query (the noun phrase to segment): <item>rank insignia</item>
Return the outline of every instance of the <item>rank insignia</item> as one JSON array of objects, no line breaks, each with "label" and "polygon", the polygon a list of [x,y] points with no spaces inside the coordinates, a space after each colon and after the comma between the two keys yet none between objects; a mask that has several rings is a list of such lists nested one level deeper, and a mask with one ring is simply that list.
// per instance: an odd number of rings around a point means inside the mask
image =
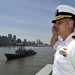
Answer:
[{"label": "rank insignia", "polygon": [[67,55],[67,53],[65,51],[61,50],[60,49],[59,54],[60,54],[64,56],[65,58]]},{"label": "rank insignia", "polygon": [[65,50],[67,50],[67,48],[62,48]]}]

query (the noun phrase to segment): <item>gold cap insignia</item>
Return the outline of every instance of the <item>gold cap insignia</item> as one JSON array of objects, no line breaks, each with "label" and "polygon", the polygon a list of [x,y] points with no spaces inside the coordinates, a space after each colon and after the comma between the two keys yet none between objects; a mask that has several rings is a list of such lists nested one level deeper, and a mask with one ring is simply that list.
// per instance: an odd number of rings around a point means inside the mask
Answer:
[{"label": "gold cap insignia", "polygon": [[62,48],[65,50],[67,50],[67,48]]}]

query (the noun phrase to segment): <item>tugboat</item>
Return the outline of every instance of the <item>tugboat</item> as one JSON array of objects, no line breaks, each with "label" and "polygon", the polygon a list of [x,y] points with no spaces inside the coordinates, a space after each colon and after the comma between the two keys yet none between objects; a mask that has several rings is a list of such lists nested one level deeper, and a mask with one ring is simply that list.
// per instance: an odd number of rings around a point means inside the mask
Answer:
[{"label": "tugboat", "polygon": [[7,60],[16,59],[16,58],[20,58],[28,56],[35,55],[36,53],[34,50],[30,49],[26,50],[26,48],[25,48],[21,46],[22,47],[18,47],[20,48],[14,51],[16,52],[13,54],[9,53],[3,54],[6,56]]}]

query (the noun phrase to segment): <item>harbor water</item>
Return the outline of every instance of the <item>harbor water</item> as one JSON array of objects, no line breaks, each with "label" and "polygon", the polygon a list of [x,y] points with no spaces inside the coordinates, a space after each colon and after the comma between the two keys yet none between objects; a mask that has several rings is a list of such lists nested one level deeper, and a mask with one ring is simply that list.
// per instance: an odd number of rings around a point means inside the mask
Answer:
[{"label": "harbor water", "polygon": [[33,48],[31,49],[35,49],[36,52],[37,50],[37,54],[35,55],[22,58],[15,59],[11,60],[7,60],[4,54],[5,53],[15,53],[15,50],[19,47],[0,47],[0,75],[34,75],[46,65],[48,64],[52,64],[53,63],[54,51],[51,47],[28,47],[30,46],[26,47],[26,49]]}]

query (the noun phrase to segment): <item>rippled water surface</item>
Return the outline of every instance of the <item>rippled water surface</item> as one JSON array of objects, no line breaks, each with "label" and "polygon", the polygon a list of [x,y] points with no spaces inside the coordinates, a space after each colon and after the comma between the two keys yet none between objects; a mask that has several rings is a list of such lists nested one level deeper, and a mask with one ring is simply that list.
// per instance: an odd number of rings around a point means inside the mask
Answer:
[{"label": "rippled water surface", "polygon": [[34,75],[47,64],[52,64],[53,60],[54,49],[53,51],[51,47],[26,47],[27,49],[30,48],[35,49],[36,52],[37,50],[37,54],[35,55],[22,58],[20,58],[12,60],[7,60],[4,54],[5,53],[15,53],[15,50],[18,48],[16,47],[0,47],[0,75]]}]

